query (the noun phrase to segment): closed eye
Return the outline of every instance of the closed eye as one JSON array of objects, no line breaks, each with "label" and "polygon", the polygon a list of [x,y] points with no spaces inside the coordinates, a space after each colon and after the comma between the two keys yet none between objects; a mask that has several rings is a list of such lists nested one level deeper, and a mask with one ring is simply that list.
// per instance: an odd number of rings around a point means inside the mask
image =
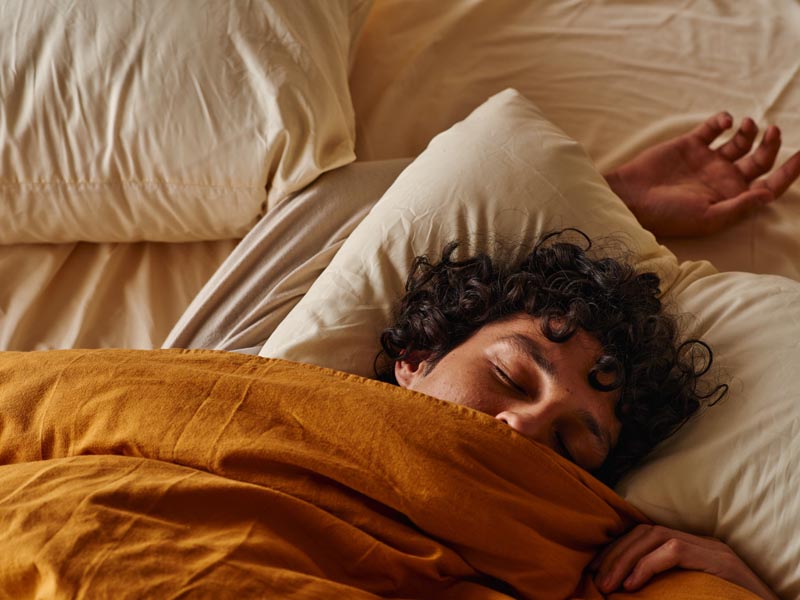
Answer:
[{"label": "closed eye", "polygon": [[567,459],[572,462],[576,462],[565,445],[561,436],[559,433],[556,433],[554,437],[555,437],[555,441],[556,451]]},{"label": "closed eye", "polygon": [[499,379],[519,393],[524,394],[527,392],[509,376],[502,368],[495,364],[493,367]]}]

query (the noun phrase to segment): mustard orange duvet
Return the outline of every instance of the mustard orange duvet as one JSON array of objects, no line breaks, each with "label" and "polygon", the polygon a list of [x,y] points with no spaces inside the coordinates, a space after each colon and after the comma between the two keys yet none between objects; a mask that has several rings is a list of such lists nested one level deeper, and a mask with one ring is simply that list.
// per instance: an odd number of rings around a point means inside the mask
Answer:
[{"label": "mustard orange duvet", "polygon": [[[0,354],[0,596],[16,598],[178,597],[365,598],[603,598],[584,569],[603,545],[644,518],[637,511],[585,472],[484,414],[380,383],[315,367],[236,354],[205,351],[137,351],[103,350]],[[622,598],[752,598],[746,591],[709,575],[676,571],[663,576],[639,593],[611,596]]]}]

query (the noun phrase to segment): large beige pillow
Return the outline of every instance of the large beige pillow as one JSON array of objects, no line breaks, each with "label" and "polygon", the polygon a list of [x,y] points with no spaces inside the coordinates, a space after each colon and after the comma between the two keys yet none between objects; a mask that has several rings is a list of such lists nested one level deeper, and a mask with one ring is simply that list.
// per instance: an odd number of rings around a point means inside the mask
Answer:
[{"label": "large beige pillow", "polygon": [[730,393],[657,450],[654,459],[624,481],[618,491],[660,523],[723,538],[778,591],[788,597],[800,597],[800,545],[795,536],[800,529],[800,463],[800,401],[796,374],[800,359],[800,285],[785,278],[737,273],[719,274],[707,263],[678,263],[669,251],[658,245],[610,191],[580,147],[544,118],[535,106],[514,91],[505,91],[490,99],[467,118],[433,140],[429,147],[406,169],[355,231],[314,285],[266,342],[261,355],[304,361],[370,376],[381,329],[389,322],[414,255],[427,253],[435,256],[447,240],[470,239],[469,250],[508,250],[494,239],[526,240],[549,228],[575,226],[594,237],[613,234],[629,244],[639,268],[657,270],[675,311],[692,314],[686,333],[707,339],[714,351],[718,379],[730,382]]},{"label": "large beige pillow", "polygon": [[354,43],[373,0],[254,0],[249,2],[178,0],[87,0],[80,2],[1,2],[0,16],[0,243],[92,241],[181,241],[241,237],[264,211],[324,172],[354,160],[354,116],[347,81]]},{"label": "large beige pillow", "polygon": [[720,366],[720,380],[730,383],[729,395],[688,424],[679,434],[662,445],[647,464],[621,482],[617,490],[657,522],[726,540],[783,598],[800,598],[800,410],[800,377],[800,283],[782,277],[741,273],[722,273],[696,280],[677,295],[676,305],[697,318],[689,333],[702,337],[713,349],[716,363]]},{"label": "large beige pillow", "polygon": [[413,258],[421,254],[438,255],[447,241],[464,240],[463,250],[472,254],[477,251],[502,252],[513,260],[526,251],[526,244],[543,232],[564,227],[577,227],[593,238],[614,236],[636,253],[640,267],[660,273],[664,289],[685,285],[700,274],[715,271],[706,263],[690,263],[680,268],[673,255],[637,222],[625,205],[613,194],[580,146],[543,116],[537,107],[514,90],[506,90],[488,100],[465,120],[435,138],[428,147],[400,176],[352,234],[320,277],[262,347],[261,355],[317,364],[369,377],[374,375],[373,362],[379,348],[378,340],[381,330],[390,323]]}]

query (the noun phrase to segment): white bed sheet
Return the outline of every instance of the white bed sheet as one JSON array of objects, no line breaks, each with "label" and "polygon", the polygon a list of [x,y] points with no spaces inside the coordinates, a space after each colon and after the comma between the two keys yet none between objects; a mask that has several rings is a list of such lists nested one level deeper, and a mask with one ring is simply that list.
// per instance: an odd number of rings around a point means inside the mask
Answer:
[{"label": "white bed sheet", "polygon": [[106,244],[76,243],[52,245],[40,244],[0,246],[0,350],[36,350],[79,347],[85,348],[102,347],[152,348],[160,345],[175,322],[207,280],[236,245],[235,239],[211,242]]},{"label": "white bed sheet", "polygon": [[397,159],[385,161],[357,162],[325,174],[301,192],[283,202],[261,219],[229,256],[188,307],[162,345],[166,348],[206,348],[258,353],[267,338],[308,290],[348,236],[412,159]]}]

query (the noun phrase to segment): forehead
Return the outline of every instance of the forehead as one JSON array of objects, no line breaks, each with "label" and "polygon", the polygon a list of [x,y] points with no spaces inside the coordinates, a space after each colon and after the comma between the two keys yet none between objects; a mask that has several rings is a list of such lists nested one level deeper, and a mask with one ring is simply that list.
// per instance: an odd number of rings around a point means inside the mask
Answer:
[{"label": "forehead", "polygon": [[553,342],[546,337],[542,330],[543,319],[524,314],[517,314],[486,325],[479,330],[474,337],[480,342],[485,343],[495,341],[507,343],[513,351],[525,354],[530,353],[533,348],[529,342],[555,359],[571,357],[582,362],[588,361],[594,364],[603,353],[602,345],[593,335],[581,329],[577,330],[574,335],[564,342]]}]

